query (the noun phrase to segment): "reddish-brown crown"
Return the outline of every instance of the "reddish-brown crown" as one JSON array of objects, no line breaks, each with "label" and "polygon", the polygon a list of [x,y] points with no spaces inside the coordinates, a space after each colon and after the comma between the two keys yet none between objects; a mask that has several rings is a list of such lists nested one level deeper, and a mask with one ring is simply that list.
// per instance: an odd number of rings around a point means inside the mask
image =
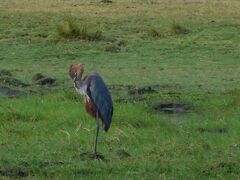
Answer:
[{"label": "reddish-brown crown", "polygon": [[69,75],[72,79],[77,75],[78,78],[81,78],[82,74],[83,74],[84,70],[83,66],[79,64],[72,64],[69,69]]}]

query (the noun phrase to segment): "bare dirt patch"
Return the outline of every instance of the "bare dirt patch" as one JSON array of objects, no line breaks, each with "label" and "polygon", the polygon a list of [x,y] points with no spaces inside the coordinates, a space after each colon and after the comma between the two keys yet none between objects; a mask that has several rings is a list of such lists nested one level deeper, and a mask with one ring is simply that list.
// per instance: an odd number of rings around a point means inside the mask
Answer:
[{"label": "bare dirt patch", "polygon": [[6,87],[0,87],[0,93],[5,95],[10,98],[14,98],[19,97],[25,95],[22,91],[17,90]]},{"label": "bare dirt patch", "polygon": [[47,85],[52,86],[56,85],[56,79],[51,77],[47,77],[47,76],[40,74],[42,73],[38,73],[33,76],[33,80],[36,84],[43,85]]},{"label": "bare dirt patch", "polygon": [[197,131],[201,133],[220,133],[218,134],[228,133],[228,129],[226,128],[197,128]]}]

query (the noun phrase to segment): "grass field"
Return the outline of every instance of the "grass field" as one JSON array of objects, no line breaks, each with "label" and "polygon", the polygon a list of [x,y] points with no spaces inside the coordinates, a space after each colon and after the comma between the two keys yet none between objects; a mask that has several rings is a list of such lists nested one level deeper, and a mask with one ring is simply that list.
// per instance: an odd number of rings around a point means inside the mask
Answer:
[{"label": "grass field", "polygon": [[[240,35],[240,1],[236,0],[175,0],[134,0],[130,1],[122,0],[105,3],[98,1],[60,0],[56,1],[46,0],[0,0],[0,90],[7,87],[27,94],[16,98],[10,98],[0,93],[0,178],[59,179],[206,179],[240,179]],[[95,132],[95,122],[85,111],[82,98],[75,91],[68,75],[69,66],[73,63],[85,64],[86,74],[94,70],[100,73],[111,91],[114,103],[114,112],[112,126],[107,134],[100,130],[99,152],[107,159],[104,161],[91,159],[88,155],[92,149]],[[65,38],[58,35],[58,28],[65,25],[70,16],[78,26],[82,26],[91,32],[101,30],[101,38],[97,40],[82,40],[78,38]],[[182,103],[188,106],[187,112],[166,113],[152,108],[155,103]],[[37,72],[56,79],[55,86],[38,86],[32,78]],[[140,93],[134,88],[151,87],[153,92]],[[13,74],[1,75],[3,71]],[[28,85],[19,85],[18,81]]]}]

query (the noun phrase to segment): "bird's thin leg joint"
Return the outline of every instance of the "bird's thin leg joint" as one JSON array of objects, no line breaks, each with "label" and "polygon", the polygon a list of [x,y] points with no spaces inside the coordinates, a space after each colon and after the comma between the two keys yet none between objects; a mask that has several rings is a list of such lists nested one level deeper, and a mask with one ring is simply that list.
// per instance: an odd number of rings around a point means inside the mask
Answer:
[{"label": "bird's thin leg joint", "polygon": [[96,135],[94,147],[94,154],[96,157],[97,153],[97,144],[98,140],[99,128],[99,121],[98,112],[97,110],[96,117]]}]

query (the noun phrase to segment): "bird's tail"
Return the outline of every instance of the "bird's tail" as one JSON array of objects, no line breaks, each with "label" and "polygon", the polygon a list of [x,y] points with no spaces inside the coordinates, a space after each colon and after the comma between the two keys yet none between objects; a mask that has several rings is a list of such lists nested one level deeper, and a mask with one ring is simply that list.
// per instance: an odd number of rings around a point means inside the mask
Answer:
[{"label": "bird's tail", "polygon": [[110,127],[109,125],[105,124],[104,123],[103,128],[105,131],[106,133]]}]

